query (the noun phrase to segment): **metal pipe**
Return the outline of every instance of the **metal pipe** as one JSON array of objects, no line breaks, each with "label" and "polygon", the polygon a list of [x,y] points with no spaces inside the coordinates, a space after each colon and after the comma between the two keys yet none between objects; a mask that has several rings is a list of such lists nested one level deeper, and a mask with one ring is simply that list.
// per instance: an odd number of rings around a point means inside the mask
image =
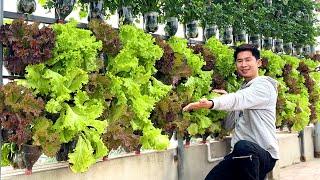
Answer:
[{"label": "metal pipe", "polygon": [[303,130],[301,131],[300,131],[298,136],[300,141],[300,156],[301,154],[300,159],[303,163],[304,162],[306,161],[305,153],[304,142],[304,130]]},{"label": "metal pipe", "polygon": [[320,121],[316,122],[314,129],[314,138],[315,154],[314,154],[316,158],[320,158],[320,122],[318,122]]},{"label": "metal pipe", "polygon": [[[3,83],[3,75],[2,77],[3,73],[2,71],[3,69],[3,47],[1,42],[0,45],[0,85],[4,84]],[[0,26],[3,25],[3,16],[4,18],[3,14],[4,16],[3,5],[3,0],[0,0]]]},{"label": "metal pipe", "polygon": [[224,159],[224,157],[212,158],[211,155],[211,146],[209,141],[207,144],[206,142],[207,148],[207,152],[208,158],[207,156],[208,162],[213,163],[213,162],[220,161]]},{"label": "metal pipe", "polygon": [[[1,42],[0,45],[0,85],[4,84],[3,83],[3,76],[2,78],[3,71],[2,73],[3,65],[3,47]],[[0,180],[1,178],[1,169],[2,153],[2,127],[0,124]],[[3,4],[4,6],[3,0],[0,0],[0,26],[3,25]]]},{"label": "metal pipe", "polygon": [[184,156],[185,152],[184,154],[184,149],[183,138],[179,137],[178,140],[177,154],[178,156],[178,180],[182,180],[184,179],[183,175],[184,177],[184,165],[185,161]]}]

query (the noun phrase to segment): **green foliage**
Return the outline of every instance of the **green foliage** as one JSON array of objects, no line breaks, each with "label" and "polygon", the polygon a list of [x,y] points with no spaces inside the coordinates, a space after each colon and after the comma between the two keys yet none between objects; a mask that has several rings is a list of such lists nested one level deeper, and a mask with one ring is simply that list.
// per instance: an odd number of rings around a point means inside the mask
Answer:
[{"label": "green foliage", "polygon": [[119,37],[119,33],[111,26],[105,23],[98,20],[91,20],[89,23],[89,29],[94,32],[95,37],[103,43],[103,47],[102,51],[106,53],[106,54],[110,56],[114,56],[119,53],[120,49],[121,49],[121,45]]},{"label": "green foliage", "polygon": [[4,143],[3,145],[2,143],[1,150],[1,167],[8,166],[12,163],[11,162],[9,158],[9,157],[11,153],[11,143]]},{"label": "green foliage", "polygon": [[[134,114],[131,118],[130,122],[132,130],[141,130],[143,134],[140,140],[143,148],[163,149],[167,147],[168,143],[168,138],[163,138],[167,136],[161,135],[161,131],[155,128],[149,118],[152,110],[156,102],[158,101],[170,91],[171,87],[163,84],[151,76],[157,71],[154,66],[156,61],[160,59],[163,53],[162,49],[158,46],[153,44],[155,41],[150,34],[145,34],[143,31],[132,26],[125,25],[120,28],[120,39],[123,47],[119,54],[110,60],[109,64],[108,64],[106,77],[110,79],[112,83],[111,84],[110,89],[117,100],[117,104],[123,107],[127,106],[131,107]],[[120,110],[119,117],[123,116],[120,114],[127,113]]]},{"label": "green foliage", "polygon": [[193,51],[187,47],[187,41],[188,40],[175,37],[171,37],[168,41],[168,43],[171,47],[175,53],[179,54],[184,56],[183,60],[185,58],[188,65],[191,69],[192,71],[192,75],[200,74],[202,71],[201,69],[205,64],[203,60],[199,55],[193,54]]},{"label": "green foliage", "polygon": [[43,115],[44,107],[44,101],[40,98],[36,98],[29,89],[18,85],[14,82],[11,82],[3,86],[0,86],[0,101],[2,102],[0,108],[1,129],[8,132],[8,137],[4,140],[17,144],[19,148],[23,144],[31,143],[31,136],[32,120]]},{"label": "green foliage", "polygon": [[266,6],[263,0],[241,1],[232,0],[227,1],[217,0],[209,0],[207,4],[211,3],[210,7],[220,12],[220,8],[214,7],[217,5],[221,6],[222,13],[211,16],[209,11],[203,8],[206,13],[203,17],[206,21],[214,20],[215,24],[217,24],[219,28],[224,28],[229,25],[233,25],[234,31],[238,32],[241,30],[246,30],[250,35],[261,34],[267,37],[271,37],[284,39],[285,42],[292,42],[295,44],[315,44],[315,39],[319,34],[319,28],[317,25],[318,20],[314,9],[317,8],[319,3],[311,0],[299,0],[295,1],[291,0],[287,1],[273,1],[272,6]]},{"label": "green foliage", "polygon": [[300,96],[300,97],[297,98],[297,106],[295,110],[296,114],[294,119],[292,120],[294,121],[293,128],[294,130],[299,131],[303,130],[308,124],[309,122],[309,117],[311,113],[310,111],[308,98],[309,96],[307,90],[305,90],[307,89],[303,90]]},{"label": "green foliage", "polygon": [[266,75],[275,78],[282,76],[282,70],[284,67],[286,63],[279,55],[272,53],[274,52],[263,50],[261,53],[261,57],[262,59],[266,59],[268,63],[268,65],[266,69],[267,70],[265,74]]},{"label": "green foliage", "polygon": [[83,131],[79,136],[79,138],[76,146],[74,150],[74,152],[69,154],[69,161],[71,164],[70,169],[74,172],[83,172],[87,171],[89,167],[102,157],[107,155],[108,151],[108,150],[103,143],[103,142],[100,136],[101,132],[97,132],[93,130],[87,128],[83,130]]},{"label": "green foliage", "polygon": [[210,49],[210,50],[215,57],[216,57],[216,61],[214,70],[217,74],[218,73],[225,78],[232,76],[236,69],[235,68],[235,62],[233,56],[233,50],[229,48],[230,47],[224,45],[220,42],[216,38],[212,37],[207,42],[205,46]]},{"label": "green foliage", "polygon": [[211,1],[209,0],[209,2],[205,3],[204,4],[204,8],[203,8],[201,13],[203,14],[201,17],[201,23],[203,27],[207,24],[209,25],[216,24],[222,25],[223,21],[225,20],[223,16],[225,16],[225,14],[223,14],[223,9],[222,11],[223,6],[221,4],[211,3]]},{"label": "green foliage", "polygon": [[183,0],[162,0],[163,2],[163,7],[162,5],[161,10],[164,16],[168,18],[169,17],[178,17],[176,18],[181,19],[182,11]]},{"label": "green foliage", "polygon": [[152,12],[156,12],[160,13],[160,9],[163,3],[163,1],[161,0],[152,0],[154,1],[146,0],[136,0],[134,1],[138,4],[137,9],[138,7],[140,14],[141,12],[143,16],[146,13]]},{"label": "green foliage", "polygon": [[139,5],[136,0],[104,0],[104,4],[106,8],[107,7],[110,12],[113,13],[119,8],[122,7],[132,7],[133,11],[133,15],[137,15],[139,12],[139,8],[137,8]]},{"label": "green foliage", "polygon": [[310,59],[302,59],[299,65],[299,69],[305,80],[305,84],[308,90],[309,96],[309,100],[310,104],[309,107],[311,111],[310,122],[314,123],[318,121],[320,113],[319,108],[320,95],[319,94],[319,83],[320,77],[319,72],[315,71],[318,66],[319,68],[320,64],[318,61],[314,61]]},{"label": "green foliage", "polygon": [[54,53],[53,58],[49,60],[48,65],[51,66],[51,69],[60,73],[64,73],[68,71],[68,68],[75,68],[77,67],[82,69],[85,71],[89,72],[97,70],[97,50],[101,50],[103,44],[99,41],[96,41],[96,37],[92,36],[92,31],[76,28],[77,23],[76,21],[72,21],[66,24],[54,24],[53,28],[57,36],[56,41],[56,45],[54,49]]},{"label": "green foliage", "polygon": [[182,4],[183,4],[182,8],[182,12],[181,19],[180,21],[184,24],[185,24],[194,20],[200,20],[201,15],[202,16],[203,0],[182,0]]},{"label": "green foliage", "polygon": [[[86,92],[82,91],[83,87],[88,83],[89,77],[89,73],[98,69],[97,52],[103,47],[100,41],[97,42],[91,31],[76,28],[76,22],[73,21],[67,24],[55,24],[53,28],[57,36],[56,41],[56,45],[53,51],[53,57],[44,64],[40,64],[27,67],[27,71],[26,80],[21,80],[20,83],[34,90],[38,95],[46,98],[47,102],[46,107],[46,111],[57,117],[53,119],[55,122],[52,127],[50,122],[37,121],[43,126],[35,129],[36,135],[33,137],[38,141],[37,143],[42,144],[46,141],[52,142],[52,147],[48,146],[44,146],[48,154],[52,155],[55,150],[56,146],[53,142],[57,141],[53,134],[52,139],[42,139],[44,133],[42,128],[46,123],[48,134],[52,130],[59,135],[59,142],[66,143],[80,136],[84,132],[83,140],[78,142],[76,149],[84,144],[80,144],[86,141],[88,149],[93,149],[91,155],[95,159],[101,158],[107,154],[107,150],[99,136],[105,131],[107,124],[105,120],[98,120],[104,111],[103,101],[99,99],[90,98]],[[69,158],[72,165],[72,170],[76,172],[82,172],[90,166],[92,161],[85,163]],[[89,156],[85,151],[75,150],[71,157],[80,157]],[[91,144],[89,148],[88,142]]]},{"label": "green foliage", "polygon": [[[212,71],[203,71],[202,68],[204,67],[205,63],[200,53],[205,47],[192,47],[197,53],[196,55],[193,50],[187,47],[187,40],[172,37],[167,41],[174,53],[174,57],[167,55],[162,61],[166,60],[169,62],[161,62],[168,69],[162,70],[163,66],[159,67],[162,73],[160,77],[165,76],[176,75],[175,78],[174,88],[172,92],[158,103],[152,117],[154,122],[160,127],[166,131],[170,136],[174,130],[178,131],[178,136],[183,136],[186,131],[191,135],[197,135],[209,132],[220,132],[221,127],[216,124],[212,124],[218,119],[208,117],[210,110],[204,110],[192,112],[191,113],[187,112],[181,113],[182,107],[186,104],[193,101],[197,101],[202,98],[208,96],[209,98],[210,85],[212,81]],[[160,41],[161,47],[166,48],[166,44]],[[211,117],[215,116],[218,112],[212,112]],[[209,50],[206,55],[207,57],[210,52]],[[183,74],[184,77],[178,76]],[[183,59],[183,63],[181,63],[181,59]],[[185,73],[191,71],[191,73]]]},{"label": "green foliage", "polygon": [[42,117],[34,120],[33,121],[34,127],[33,125],[32,132],[33,136],[32,137],[34,146],[35,145],[41,146],[44,153],[46,155],[50,157],[54,157],[60,148],[61,143],[59,138],[59,134],[53,130],[52,126],[53,122],[49,120],[44,117]]},{"label": "green foliage", "polygon": [[35,23],[29,24],[22,19],[17,19],[10,24],[2,25],[0,28],[0,41],[8,51],[4,59],[6,67],[11,73],[18,74],[24,74],[25,67],[30,64],[36,64],[47,61],[48,59],[52,57],[52,50],[54,46],[55,39],[55,35],[52,29],[45,26],[39,29],[39,23]]}]

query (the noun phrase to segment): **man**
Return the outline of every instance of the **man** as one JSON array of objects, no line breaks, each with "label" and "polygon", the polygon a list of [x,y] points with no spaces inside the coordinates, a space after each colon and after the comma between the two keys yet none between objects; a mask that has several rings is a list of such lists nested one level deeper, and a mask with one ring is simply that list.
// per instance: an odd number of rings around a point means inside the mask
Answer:
[{"label": "man", "polygon": [[276,136],[276,129],[275,125],[277,93],[277,82],[272,78],[264,76],[259,76],[258,71],[261,65],[260,54],[259,50],[252,45],[245,44],[235,48],[234,57],[238,74],[243,77],[245,81],[241,88],[235,93],[228,94],[224,91],[215,90],[223,95],[212,100],[202,99],[198,102],[191,103],[183,108],[184,111],[195,110],[203,108],[218,110],[223,110],[230,111],[228,116],[224,123],[225,128],[229,129],[234,128],[234,132],[232,136],[231,145],[233,149],[231,153],[224,157],[224,160],[222,161],[210,171],[205,180],[263,180],[268,172],[272,170],[279,155],[278,142]]}]

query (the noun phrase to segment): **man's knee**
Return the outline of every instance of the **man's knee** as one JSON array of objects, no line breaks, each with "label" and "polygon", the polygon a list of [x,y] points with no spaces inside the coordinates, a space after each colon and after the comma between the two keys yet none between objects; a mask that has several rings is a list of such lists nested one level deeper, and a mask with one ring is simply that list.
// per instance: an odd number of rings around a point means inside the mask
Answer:
[{"label": "man's knee", "polygon": [[233,149],[234,153],[236,153],[238,155],[243,156],[248,155],[252,153],[252,142],[250,142],[246,140],[241,140],[237,142],[234,146],[234,151]]}]

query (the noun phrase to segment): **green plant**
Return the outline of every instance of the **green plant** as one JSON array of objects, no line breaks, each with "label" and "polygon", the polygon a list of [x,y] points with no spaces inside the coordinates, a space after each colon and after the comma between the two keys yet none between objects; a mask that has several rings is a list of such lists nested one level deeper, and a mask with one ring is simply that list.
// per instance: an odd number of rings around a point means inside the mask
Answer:
[{"label": "green plant", "polygon": [[[79,9],[79,17],[82,18],[86,17],[88,15],[89,5],[90,2],[98,2],[102,0],[79,0],[79,2],[78,0],[74,6],[75,8],[72,10],[77,9]],[[63,0],[38,0],[38,3],[43,7],[46,9],[50,10],[59,6],[59,4],[63,3]],[[65,4],[66,3],[65,5],[71,5],[68,3],[71,3],[70,1],[68,2],[66,0]],[[104,8],[102,9],[106,10],[107,7],[104,3]],[[68,8],[67,12],[69,10]]]},{"label": "green plant", "polygon": [[182,8],[181,10],[183,0],[162,0],[163,2],[163,7],[162,5],[161,10],[162,12],[164,17],[168,18],[169,17],[177,17],[178,19],[182,18],[180,17],[182,13]]},{"label": "green plant", "polygon": [[168,145],[168,139],[166,136],[161,134],[161,130],[154,127],[149,117],[154,106],[157,102],[169,92],[171,88],[170,86],[166,86],[151,76],[157,71],[154,67],[156,61],[162,56],[163,52],[161,48],[154,44],[155,41],[150,34],[145,34],[143,31],[132,26],[125,25],[120,28],[120,39],[123,47],[119,54],[111,58],[107,67],[106,77],[112,81],[110,88],[114,96],[117,101],[116,106],[122,108],[114,108],[112,114],[118,114],[113,119],[125,117],[128,112],[126,107],[130,107],[129,111],[132,115],[130,121],[130,126],[125,128],[130,128],[140,136],[140,143],[144,149],[165,149]]},{"label": "green plant", "polygon": [[138,15],[139,13],[139,7],[138,9],[139,3],[138,5],[137,0],[104,0],[104,5],[108,8],[111,13],[117,12],[116,11],[116,10],[122,7],[131,7],[133,11],[133,15]]},{"label": "green plant", "polygon": [[[159,62],[159,66],[156,66],[161,73],[156,77],[167,82],[166,79],[173,79],[173,81],[169,81],[174,87],[170,93],[164,98],[158,102],[152,114],[152,119],[156,126],[162,128],[168,135],[172,135],[173,131],[177,131],[179,137],[183,137],[187,138],[186,134],[192,135],[192,136],[215,132],[219,132],[221,128],[219,126],[216,118],[221,118],[221,116],[217,116],[216,112],[211,113],[209,110],[198,111],[189,113],[189,112],[182,113],[181,110],[183,106],[189,102],[198,100],[203,97],[212,97],[210,93],[209,93],[211,81],[212,71],[203,71],[202,69],[205,64],[203,57],[197,52],[203,48],[197,47],[193,49],[197,50],[196,55],[191,48],[188,48],[186,40],[172,37],[167,43],[160,40],[157,41],[167,54],[165,54]],[[205,49],[207,54],[206,58],[210,57],[208,49]],[[208,67],[212,68],[212,64]]]},{"label": "green plant", "polygon": [[224,45],[218,40],[214,37],[213,37],[209,39],[205,45],[205,47],[207,47],[215,57],[216,58],[215,63],[214,71],[220,75],[224,78],[230,77],[235,71],[235,64],[233,56],[233,50],[229,48],[230,47]]},{"label": "green plant", "polygon": [[182,0],[182,4],[183,4],[182,8],[182,12],[180,21],[184,24],[185,24],[192,21],[196,20],[200,20],[201,15],[202,17],[203,2],[202,0]]},{"label": "green plant", "polygon": [[94,33],[95,37],[103,43],[103,47],[102,51],[106,53],[106,54],[110,56],[114,56],[118,54],[121,48],[121,44],[119,36],[119,33],[109,25],[100,21],[92,20],[89,24],[89,29]]},{"label": "green plant", "polygon": [[1,160],[1,167],[8,166],[10,165],[11,161],[10,162],[10,157],[12,153],[11,146],[13,144],[9,143],[4,143],[3,145],[2,143],[1,150],[1,154],[2,152],[1,157],[2,157]]},{"label": "green plant", "polygon": [[55,157],[56,154],[60,148],[61,144],[61,142],[59,138],[59,134],[57,133],[53,127],[53,122],[50,120],[44,117],[40,117],[33,120],[32,134],[33,144],[39,146],[41,146],[43,151],[45,155],[51,157]]},{"label": "green plant", "polygon": [[12,82],[0,87],[0,96],[1,100],[0,109],[0,118],[2,126],[0,130],[7,132],[4,138],[8,141],[17,145],[19,149],[24,144],[32,144],[32,135],[31,131],[33,124],[33,120],[43,115],[44,107],[44,101],[40,98],[36,98],[29,89]]},{"label": "green plant", "polygon": [[212,2],[210,0],[204,4],[204,8],[202,10],[201,23],[203,28],[206,25],[214,25],[212,24],[220,25],[223,23],[224,19],[223,9],[222,10],[223,6],[221,4],[217,4]]},{"label": "green plant", "polygon": [[235,20],[235,18],[239,18],[233,16],[234,11],[237,11],[236,7],[236,3],[233,1],[220,1],[214,0],[213,3],[214,5],[218,7],[221,6],[221,10],[222,12],[218,15],[219,19],[218,18],[217,23],[218,27],[222,29],[227,27],[233,24]]},{"label": "green plant", "polygon": [[[34,90],[34,93],[45,98],[47,103],[45,107],[46,112],[50,114],[49,119],[55,122],[52,127],[50,122],[43,119],[38,122],[42,127],[47,129],[49,134],[54,132],[58,133],[60,142],[65,143],[78,139],[73,153],[69,153],[69,161],[71,164],[71,169],[75,172],[83,172],[98,159],[106,155],[108,152],[100,137],[105,130],[107,124],[104,119],[99,119],[104,109],[103,102],[99,99],[90,98],[85,91],[82,90],[83,86],[87,84],[89,79],[88,73],[98,70],[97,51],[102,49],[102,42],[97,42],[91,31],[76,28],[77,22],[73,21],[66,24],[56,24],[52,27],[57,36],[56,41],[56,45],[53,51],[53,56],[48,62],[27,67],[26,80],[21,80],[20,83],[29,88]],[[50,139],[44,140],[40,138],[43,136],[42,130],[39,126],[36,128],[37,134],[34,138],[38,140],[40,144],[46,141],[51,141]],[[86,157],[85,159],[79,157]]]},{"label": "green plant", "polygon": [[138,5],[138,8],[141,13],[144,14],[151,12],[156,12],[161,13],[160,11],[161,7],[163,4],[163,0],[152,0],[154,1],[146,0],[135,0]]},{"label": "green plant", "polygon": [[318,83],[320,79],[320,78],[317,71],[316,73],[315,70],[318,66],[319,68],[319,62],[313,61],[310,59],[302,59],[302,60],[299,64],[299,65],[298,69],[305,80],[305,84],[308,91],[309,97],[309,106],[311,113],[310,118],[310,122],[314,123],[318,121],[319,113],[319,101],[320,97],[318,93],[319,91],[319,87]]},{"label": "green plant", "polygon": [[55,34],[51,28],[45,26],[39,29],[39,24],[37,23],[29,24],[22,19],[17,19],[10,24],[2,25],[0,29],[0,42],[3,44],[7,51],[6,52],[4,60],[6,63],[6,68],[11,72],[15,74],[24,74],[25,67],[30,64],[36,64],[44,62],[51,58],[55,40]]},{"label": "green plant", "polygon": [[288,87],[288,90],[286,94],[286,98],[287,98],[285,111],[283,124],[285,123],[289,124],[289,128],[292,125],[294,130],[298,131],[303,129],[309,122],[310,110],[308,106],[309,96],[307,93],[307,89],[305,85],[305,80],[300,74],[298,70],[300,60],[298,58],[284,55],[283,54],[282,59],[287,63],[284,67],[283,72],[284,81]]}]

